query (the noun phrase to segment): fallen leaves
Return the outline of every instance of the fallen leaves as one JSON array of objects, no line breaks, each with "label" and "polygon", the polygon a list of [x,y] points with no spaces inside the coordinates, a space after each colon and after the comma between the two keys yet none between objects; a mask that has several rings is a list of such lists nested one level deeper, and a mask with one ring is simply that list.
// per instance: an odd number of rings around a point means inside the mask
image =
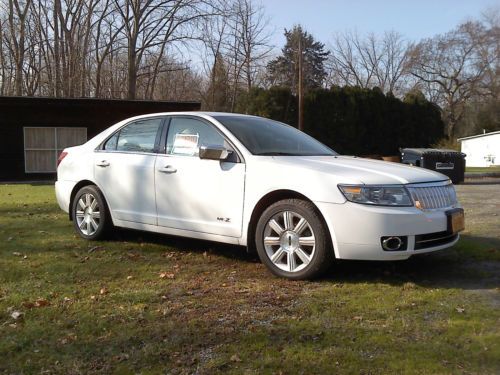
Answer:
[{"label": "fallen leaves", "polygon": [[166,272],[162,272],[159,274],[159,278],[164,279],[173,279],[175,278],[175,274],[173,273]]},{"label": "fallen leaves", "polygon": [[69,334],[64,337],[60,338],[58,341],[61,345],[65,345],[75,341],[77,340],[77,335],[75,334]]},{"label": "fallen leaves", "polygon": [[236,354],[235,354],[231,356],[230,360],[233,362],[242,362],[242,361],[238,355]]},{"label": "fallen leaves", "polygon": [[50,302],[47,300],[43,298],[39,298],[33,302],[24,302],[22,305],[23,307],[28,309],[39,308],[45,307],[50,305]]}]

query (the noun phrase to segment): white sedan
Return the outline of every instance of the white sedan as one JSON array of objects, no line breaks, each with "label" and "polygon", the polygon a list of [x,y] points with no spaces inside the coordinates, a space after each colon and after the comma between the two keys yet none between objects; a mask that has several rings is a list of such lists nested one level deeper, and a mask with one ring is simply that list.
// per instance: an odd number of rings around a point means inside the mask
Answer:
[{"label": "white sedan", "polygon": [[290,126],[260,117],[224,113],[184,112],[151,114],[127,119],[109,128],[82,145],[65,149],[60,155],[56,191],[59,206],[68,213],[78,234],[85,239],[92,240],[102,238],[106,231],[114,226],[242,245],[257,251],[261,260],[274,274],[292,279],[312,278],[322,273],[334,259],[381,260],[402,260],[414,255],[450,247],[458,241],[458,232],[464,229],[464,214],[457,201],[454,187],[446,176],[429,170],[400,164],[339,155],[311,137]]}]

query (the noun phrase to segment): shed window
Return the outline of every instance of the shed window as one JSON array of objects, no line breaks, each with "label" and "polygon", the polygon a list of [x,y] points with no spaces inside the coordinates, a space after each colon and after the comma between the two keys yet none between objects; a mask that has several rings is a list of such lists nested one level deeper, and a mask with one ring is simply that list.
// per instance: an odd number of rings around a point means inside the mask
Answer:
[{"label": "shed window", "polygon": [[87,128],[54,127],[24,127],[25,173],[52,173],[56,172],[57,160],[59,154],[64,148],[82,144],[86,142],[87,138]]}]

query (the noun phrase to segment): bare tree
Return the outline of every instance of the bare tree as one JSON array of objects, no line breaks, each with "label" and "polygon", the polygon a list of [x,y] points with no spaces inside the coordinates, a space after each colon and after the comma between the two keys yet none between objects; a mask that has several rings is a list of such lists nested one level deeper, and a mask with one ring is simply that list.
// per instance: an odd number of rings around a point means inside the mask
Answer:
[{"label": "bare tree", "polygon": [[200,18],[206,16],[205,3],[200,0],[114,0],[115,6],[123,24],[127,42],[128,90],[128,98],[133,100],[136,96],[137,80],[143,58],[153,50],[162,49],[169,43],[181,42],[194,38],[193,31],[194,23]]},{"label": "bare tree", "polygon": [[204,19],[201,25],[201,40],[204,44],[204,48],[201,56],[205,75],[209,77],[209,83],[205,89],[200,93],[203,98],[203,104],[208,110],[216,110],[216,103],[221,101],[216,100],[217,90],[216,91],[217,67],[221,67],[220,60],[225,58],[226,48],[229,43],[229,20],[231,16],[230,4],[227,1],[223,0],[217,3],[218,14]]},{"label": "bare tree", "polygon": [[329,62],[329,83],[339,85],[353,85],[365,88],[378,87],[385,92],[390,92],[398,94],[404,92],[404,80],[408,74],[408,51],[409,43],[405,41],[401,34],[394,31],[388,31],[381,38],[371,33],[363,37],[354,32],[348,32],[336,35],[331,48],[332,53]]},{"label": "bare tree", "polygon": [[265,16],[265,12],[262,6],[255,5],[251,0],[236,0],[233,7],[232,38],[240,41],[234,47],[240,47],[234,49],[237,60],[241,61],[242,68],[246,81],[247,90],[251,89],[253,85],[255,76],[259,67],[264,67],[263,63],[269,55],[272,48],[270,41],[269,19]]},{"label": "bare tree", "polygon": [[[95,31],[92,35],[93,42],[94,68],[93,66],[94,74],[90,78],[94,88],[93,96],[97,98],[102,96],[103,78],[103,71],[106,63],[111,63],[110,56],[120,48],[119,36],[124,28],[124,24],[119,24],[114,16],[114,10],[111,3],[112,0],[105,0],[97,10],[98,14],[94,27]],[[112,74],[112,70],[110,68],[107,73]]]},{"label": "bare tree", "polygon": [[228,97],[230,111],[234,110],[238,93],[244,90],[248,91],[254,86],[254,82],[259,70],[264,68],[266,60],[271,50],[269,24],[262,6],[257,5],[251,0],[221,0],[214,5],[217,11],[213,16],[205,20],[202,30],[204,49],[201,56],[206,74],[209,78],[209,82],[206,86],[206,90],[204,104],[211,109],[217,95],[214,91],[216,87],[215,80],[221,78],[221,70],[223,65],[226,72],[230,93]]},{"label": "bare tree", "polygon": [[463,117],[465,113],[467,101],[479,92],[480,83],[489,64],[483,58],[480,46],[484,44],[485,32],[484,27],[477,22],[467,22],[447,34],[424,40],[414,47],[411,53],[412,74],[435,91],[437,102],[443,110],[443,117],[447,126],[447,135],[450,139],[454,134],[456,126]]},{"label": "bare tree", "polygon": [[[5,50],[4,36],[4,26],[6,23],[5,19],[0,18],[0,95],[6,95],[7,91],[7,72],[9,64],[7,60],[7,54]],[[1,17],[1,12],[0,15]]]},{"label": "bare tree", "polygon": [[8,0],[8,25],[10,33],[9,38],[9,42],[10,48],[13,54],[15,65],[15,95],[21,96],[23,93],[23,71],[25,59],[26,46],[26,23],[31,0],[26,0],[25,2],[21,2],[18,0]]}]

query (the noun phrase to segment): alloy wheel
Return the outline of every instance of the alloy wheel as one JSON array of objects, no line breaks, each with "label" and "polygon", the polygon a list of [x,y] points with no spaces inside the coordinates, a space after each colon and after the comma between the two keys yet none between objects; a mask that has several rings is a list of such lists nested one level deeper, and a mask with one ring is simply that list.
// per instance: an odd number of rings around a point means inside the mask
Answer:
[{"label": "alloy wheel", "polygon": [[275,214],[267,223],[264,230],[264,247],[267,255],[273,264],[282,270],[289,272],[298,272],[305,268],[311,261],[314,255],[316,244],[314,233],[311,226],[305,218],[296,212],[286,210]]},{"label": "alloy wheel", "polygon": [[91,236],[96,233],[99,227],[101,219],[101,214],[99,205],[97,200],[95,196],[89,193],[84,193],[79,199],[77,203],[76,212],[76,216],[77,224],[79,229],[83,234],[87,236]]}]

